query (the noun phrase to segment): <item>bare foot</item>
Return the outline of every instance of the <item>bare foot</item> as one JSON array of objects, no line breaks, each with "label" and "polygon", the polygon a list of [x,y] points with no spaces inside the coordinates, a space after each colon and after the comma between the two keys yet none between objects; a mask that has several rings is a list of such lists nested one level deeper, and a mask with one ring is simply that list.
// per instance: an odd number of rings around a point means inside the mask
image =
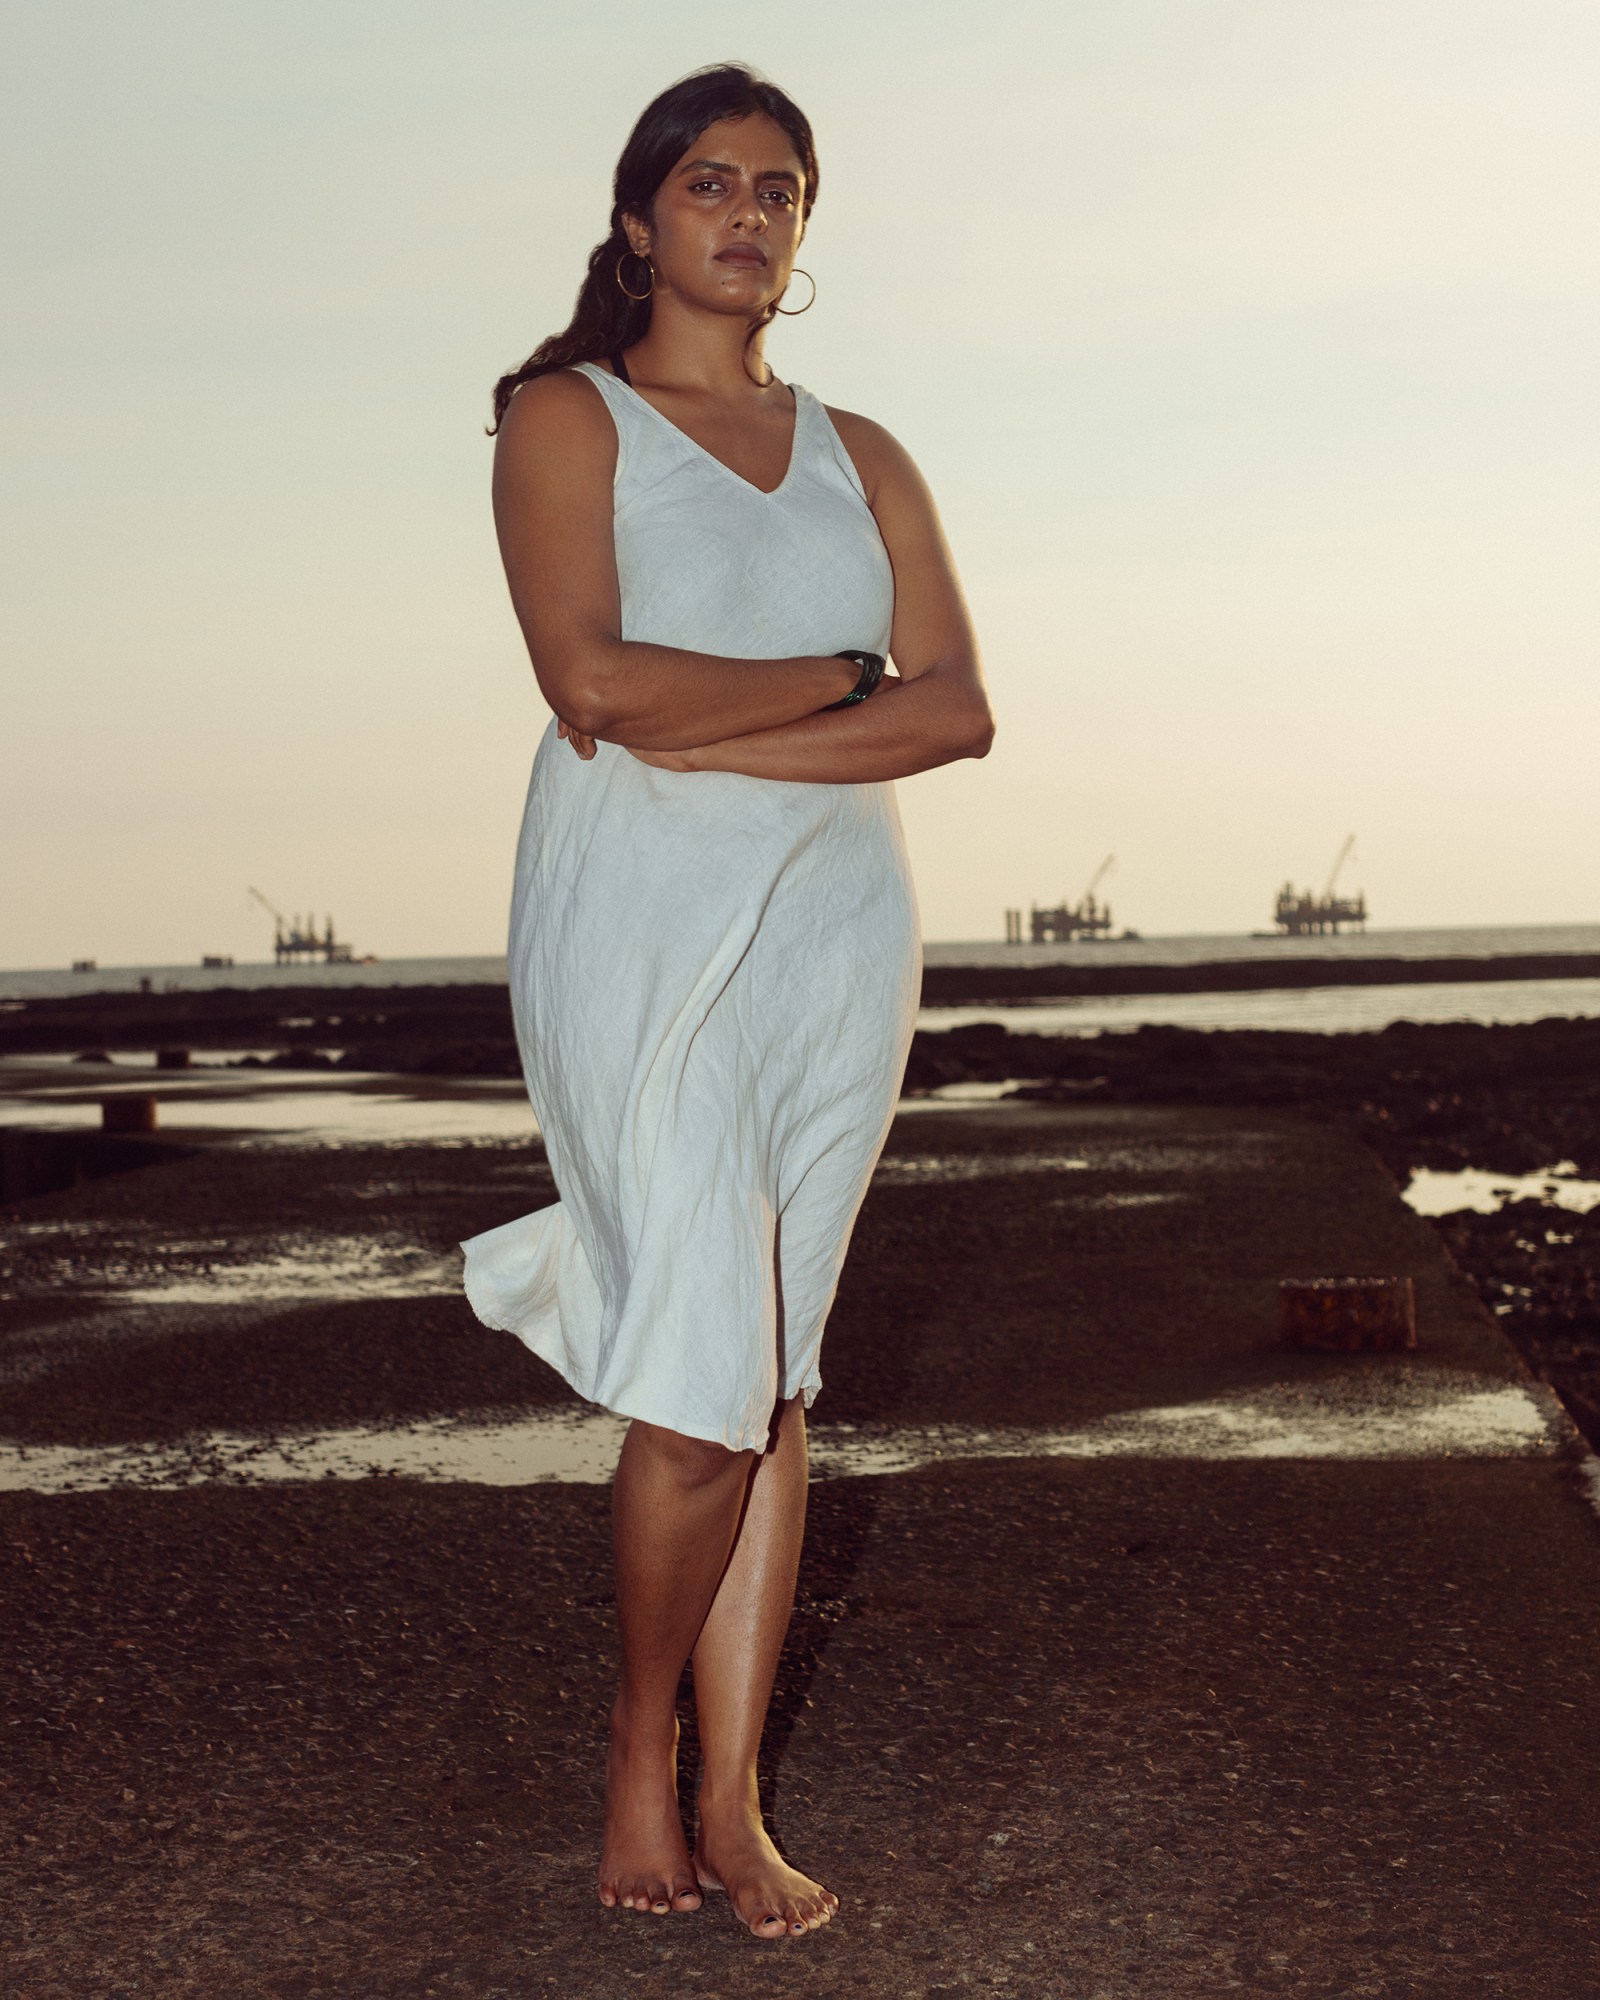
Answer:
[{"label": "bare foot", "polygon": [[838,1896],[784,1861],[761,1822],[758,1808],[746,1807],[726,1816],[708,1814],[702,1803],[699,1832],[694,1854],[694,1872],[702,1887],[726,1892],[737,1916],[758,1938],[805,1934],[826,1924],[841,1905]]},{"label": "bare foot", "polygon": [[653,1744],[628,1726],[619,1702],[612,1710],[607,1765],[605,1825],[597,1891],[602,1905],[664,1914],[697,1910],[704,1899],[691,1864],[676,1795],[677,1722]]}]

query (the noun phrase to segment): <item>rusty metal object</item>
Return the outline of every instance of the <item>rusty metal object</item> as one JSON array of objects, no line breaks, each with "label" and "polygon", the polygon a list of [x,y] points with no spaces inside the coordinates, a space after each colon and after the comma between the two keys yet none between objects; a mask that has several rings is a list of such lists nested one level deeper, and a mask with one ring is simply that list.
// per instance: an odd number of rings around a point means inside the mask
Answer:
[{"label": "rusty metal object", "polygon": [[156,1131],[158,1121],[156,1095],[144,1093],[126,1093],[100,1099],[102,1131],[119,1133]]},{"label": "rusty metal object", "polygon": [[1341,1351],[1409,1349],[1417,1346],[1414,1281],[1408,1277],[1336,1277],[1282,1281],[1279,1287],[1279,1330],[1284,1343],[1301,1348]]}]

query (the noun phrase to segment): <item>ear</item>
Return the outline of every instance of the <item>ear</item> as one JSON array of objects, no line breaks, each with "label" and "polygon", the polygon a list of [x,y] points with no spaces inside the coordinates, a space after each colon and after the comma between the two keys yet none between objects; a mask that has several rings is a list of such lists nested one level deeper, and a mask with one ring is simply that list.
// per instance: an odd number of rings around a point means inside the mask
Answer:
[{"label": "ear", "polygon": [[648,223],[642,218],[630,213],[623,213],[622,224],[630,249],[638,256],[647,256],[651,250],[653,234]]}]

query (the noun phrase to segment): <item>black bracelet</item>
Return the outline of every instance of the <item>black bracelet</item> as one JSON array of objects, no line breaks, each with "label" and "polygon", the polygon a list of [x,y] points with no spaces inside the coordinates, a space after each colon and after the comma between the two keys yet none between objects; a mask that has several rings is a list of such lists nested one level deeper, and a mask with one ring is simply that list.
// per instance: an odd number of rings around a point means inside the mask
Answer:
[{"label": "black bracelet", "polygon": [[829,709],[842,709],[863,701],[875,691],[884,676],[886,662],[883,656],[866,651],[846,650],[833,656],[851,661],[860,667],[860,677],[854,689],[839,701],[825,706]]}]

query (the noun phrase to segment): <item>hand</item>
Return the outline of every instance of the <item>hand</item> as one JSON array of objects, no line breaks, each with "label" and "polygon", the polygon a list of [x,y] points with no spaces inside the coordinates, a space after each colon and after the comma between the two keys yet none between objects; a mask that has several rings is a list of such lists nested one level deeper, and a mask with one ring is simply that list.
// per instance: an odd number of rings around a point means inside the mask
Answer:
[{"label": "hand", "polygon": [[584,760],[592,760],[596,754],[596,743],[594,738],[578,731],[564,720],[558,717],[558,737],[568,740],[579,757]]},{"label": "hand", "polygon": [[647,750],[625,746],[629,748],[629,754],[640,761],[656,768],[673,771],[686,772],[701,768],[696,761],[696,752],[692,750]]}]

